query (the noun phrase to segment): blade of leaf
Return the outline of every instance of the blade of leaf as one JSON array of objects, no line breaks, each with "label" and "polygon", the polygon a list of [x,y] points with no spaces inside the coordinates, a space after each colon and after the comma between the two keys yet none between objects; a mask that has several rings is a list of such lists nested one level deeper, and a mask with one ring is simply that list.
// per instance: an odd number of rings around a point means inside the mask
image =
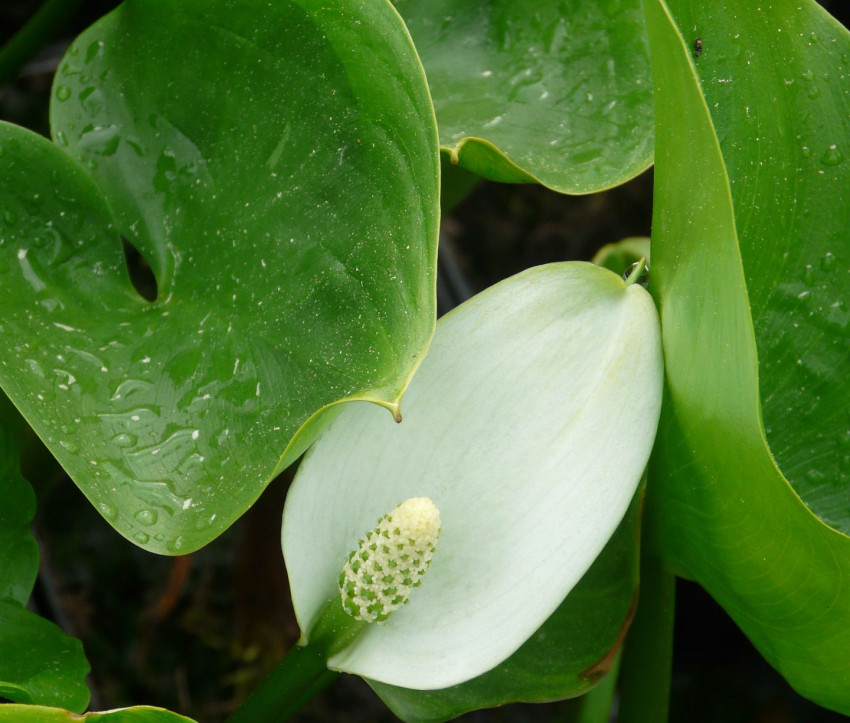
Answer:
[{"label": "blade of leaf", "polygon": [[91,723],[196,723],[189,718],[160,708],[141,706],[98,713],[98,712],[87,713],[81,716],[60,709],[37,706],[15,705],[1,705],[0,710],[0,721],[8,721],[12,723],[77,723],[82,720]]},{"label": "blade of leaf", "polygon": [[30,596],[38,569],[39,551],[29,527],[35,511],[35,496],[31,487],[21,474],[19,464],[20,451],[19,436],[23,422],[8,399],[0,392],[0,561],[0,697],[19,702],[58,705],[77,711],[85,710],[90,695],[85,681],[89,666],[79,641],[66,635],[55,625],[24,608]]},{"label": "blade of leaf", "polygon": [[[761,422],[761,401],[771,397],[772,364],[789,370],[780,347],[769,343],[776,319],[770,301],[787,297],[788,258],[807,258],[812,234],[783,223],[808,207],[819,212],[810,223],[832,226],[831,211],[846,222],[845,198],[834,193],[837,177],[801,161],[792,172],[778,154],[781,148],[794,160],[802,152],[794,123],[826,142],[823,129],[846,127],[846,93],[833,88],[818,109],[828,120],[811,124],[806,117],[815,107],[798,108],[802,99],[787,96],[782,59],[793,58],[793,65],[822,57],[822,48],[810,42],[810,33],[823,34],[836,49],[847,37],[814,3],[776,3],[724,11],[721,3],[668,3],[655,0],[646,4],[652,51],[658,142],[652,285],[661,307],[667,378],[667,393],[649,485],[657,485],[659,530],[668,560],[679,572],[702,583],[727,610],[765,656],[799,691],[822,705],[850,713],[850,595],[844,582],[850,574],[850,539],[818,520],[795,493],[775,464]],[[820,339],[828,359],[847,339],[836,326],[824,322]],[[771,55],[770,72],[753,73],[751,53]],[[703,39],[703,54],[694,62],[691,49],[697,32]],[[744,133],[741,128],[754,114],[765,122]],[[729,85],[722,100],[711,95],[713,85]],[[839,397],[848,381],[839,375],[833,379]],[[805,387],[807,372],[789,382]],[[725,73],[715,76],[713,53]],[[810,29],[801,39],[798,23]],[[765,372],[760,397],[758,376]]]},{"label": "blade of leaf", "polygon": [[[434,117],[422,69],[402,22],[389,3],[260,2],[222,3],[129,0],[78,38],[58,68],[50,119],[58,148],[11,125],[0,126],[0,198],[7,220],[0,227],[0,289],[1,384],[58,460],[109,522],[135,543],[159,553],[182,554],[200,547],[224,530],[256,499],[270,478],[303,452],[327,420],[323,410],[343,399],[367,399],[398,411],[400,396],[426,349],[434,326],[434,275],[439,203],[438,152]],[[119,236],[127,237],[151,264],[159,289],[156,303],[143,301],[128,282]]]},{"label": "blade of leaf", "polygon": [[489,179],[513,183],[538,182],[560,192],[582,194],[616,186],[646,169],[652,161],[652,104],[646,32],[639,0],[602,3],[591,0],[498,0],[458,3],[447,0],[396,0],[396,5],[408,25],[426,69],[440,127],[440,142],[457,164]]},{"label": "blade of leaf", "polygon": [[398,717],[409,723],[442,723],[470,711],[517,702],[547,702],[581,695],[592,689],[609,671],[630,622],[637,594],[638,574],[638,525],[643,493],[641,489],[636,495],[625,517],[602,552],[581,580],[539,630],[509,658],[491,671],[468,682],[446,689],[430,691],[416,691],[373,681],[366,681]]},{"label": "blade of leaf", "polygon": [[729,176],[738,239],[758,352],[760,397],[766,438],[779,468],[801,498],[823,522],[850,535],[850,275],[850,159],[850,76],[850,34],[812,0],[800,3],[784,0],[759,9],[732,9],[728,3],[671,3],[678,26],[703,31],[703,53],[695,64]]},{"label": "blade of leaf", "polygon": [[79,640],[66,635],[55,625],[13,602],[0,601],[0,688],[4,697],[14,701],[59,706],[78,712],[86,708],[90,695],[85,679],[90,669]]},{"label": "blade of leaf", "polygon": [[0,600],[10,600],[24,606],[29,598],[37,575],[39,558],[38,546],[30,530],[30,525],[35,512],[36,502],[33,490],[21,474],[19,461],[20,453],[18,441],[22,420],[6,396],[0,392],[0,561]]}]

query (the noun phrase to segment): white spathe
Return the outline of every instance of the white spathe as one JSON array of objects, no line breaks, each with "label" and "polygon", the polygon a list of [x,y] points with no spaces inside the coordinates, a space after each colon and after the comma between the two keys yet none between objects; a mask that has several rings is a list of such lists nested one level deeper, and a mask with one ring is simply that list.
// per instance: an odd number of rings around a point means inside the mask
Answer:
[{"label": "white spathe", "polygon": [[662,397],[662,351],[657,313],[650,295],[639,285],[627,286],[616,274],[591,264],[572,262],[533,268],[484,291],[439,321],[430,350],[404,396],[402,424],[396,425],[384,409],[365,403],[349,403],[304,459],[285,504],[282,540],[296,614],[302,631],[309,631],[324,603],[339,598],[338,578],[349,553],[379,517],[410,497],[429,497],[439,508],[443,530],[429,570],[407,605],[395,611],[385,624],[371,624],[351,646],[329,659],[329,667],[398,686],[422,690],[444,688],[478,676],[505,660],[547,619],[592,564],[620,522],[634,494],[653,445]]}]

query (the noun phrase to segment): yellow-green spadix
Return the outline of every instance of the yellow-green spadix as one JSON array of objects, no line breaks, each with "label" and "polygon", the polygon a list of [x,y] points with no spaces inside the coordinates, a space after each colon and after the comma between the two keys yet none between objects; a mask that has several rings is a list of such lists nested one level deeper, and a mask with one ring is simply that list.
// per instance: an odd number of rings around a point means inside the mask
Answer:
[{"label": "yellow-green spadix", "polygon": [[618,525],[638,485],[653,445],[662,394],[662,356],[657,314],[647,291],[598,266],[573,262],[537,267],[491,287],[440,320],[429,352],[404,395],[402,424],[395,424],[386,410],[364,403],[348,404],[305,457],[285,505],[282,540],[297,618],[306,639],[327,601],[340,603],[339,573],[367,530],[405,499],[428,498],[438,509],[442,535],[421,585],[383,622],[367,625],[355,641],[329,658],[329,667],[395,685],[422,690],[445,688],[476,677],[507,659],[547,619],[588,569]]}]

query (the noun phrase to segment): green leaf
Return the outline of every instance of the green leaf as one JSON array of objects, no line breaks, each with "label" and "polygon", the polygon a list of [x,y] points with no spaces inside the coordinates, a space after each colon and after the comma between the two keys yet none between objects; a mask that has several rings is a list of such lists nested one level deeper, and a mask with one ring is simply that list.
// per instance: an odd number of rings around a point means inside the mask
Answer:
[{"label": "green leaf", "polygon": [[[431,566],[405,606],[394,611],[383,625],[367,625],[352,644],[330,655],[328,667],[406,688],[436,690],[468,681],[502,663],[541,627],[585,574],[616,530],[632,499],[652,447],[661,394],[661,353],[655,308],[645,289],[591,263],[563,263],[533,268],[484,291],[439,321],[432,348],[407,391],[403,424],[397,425],[370,405],[348,405],[303,460],[285,505],[282,540],[295,610],[305,640],[309,641],[328,601],[342,608],[338,581],[344,561],[377,519],[408,498],[427,497],[439,508],[442,530]],[[599,648],[580,661],[583,670],[598,660]],[[615,614],[617,628],[623,624],[621,610]]]},{"label": "green leaf", "polygon": [[0,601],[0,696],[18,702],[60,706],[79,712],[85,709],[89,700],[89,691],[85,682],[89,669],[80,641],[66,635],[56,626],[13,602]]},{"label": "green leaf", "polygon": [[[274,475],[303,452],[328,419],[322,411],[341,400],[366,399],[397,411],[401,394],[427,347],[434,324],[434,275],[438,214],[438,148],[434,118],[422,70],[402,23],[388,2],[239,2],[129,0],[74,41],[57,73],[50,114],[56,146],[13,126],[0,125],[0,201],[7,220],[0,219],[0,381],[13,401],[90,500],[120,533],[149,550],[180,555],[206,544],[244,512]],[[121,247],[122,234],[141,251],[156,275],[158,294],[153,304],[140,297],[129,281]]]},{"label": "green leaf", "polygon": [[459,3],[448,0],[395,0],[416,44],[427,73],[440,129],[440,142],[457,164],[491,180],[518,183],[538,182],[560,192],[582,194],[617,186],[646,169],[652,163],[652,101],[646,30],[639,0],[600,3],[595,0],[483,0]]},{"label": "green leaf", "polygon": [[30,596],[38,569],[39,553],[37,544],[30,530],[30,524],[35,513],[36,501],[32,488],[21,474],[19,461],[20,453],[18,438],[22,420],[7,398],[0,391],[0,561],[0,600],[11,600],[25,606]]},{"label": "green leaf", "polygon": [[19,702],[59,705],[79,712],[85,708],[90,697],[85,680],[89,667],[79,641],[64,634],[59,628],[24,608],[29,598],[38,569],[38,547],[29,527],[35,511],[35,496],[31,487],[22,476],[19,469],[21,419],[7,398],[0,392],[0,561],[0,697]]},{"label": "green leaf", "polygon": [[73,714],[67,711],[54,708],[20,705],[2,705],[0,709],[0,721],[8,721],[12,723],[77,723],[84,721],[91,723],[195,723],[191,719],[160,708],[144,706],[139,706],[100,713],[94,712],[85,714],[81,716]]},{"label": "green leaf", "polygon": [[639,491],[613,536],[580,581],[545,623],[512,656],[492,670],[468,682],[444,690],[420,691],[367,681],[394,713],[408,723],[436,723],[449,720],[469,711],[516,702],[544,702],[581,695],[589,690],[605,676],[613,665],[623,636],[630,622],[637,594],[638,574],[638,554],[637,533],[642,495]]},{"label": "green leaf", "polygon": [[[657,0],[647,4],[652,49],[657,120],[656,205],[653,227],[653,287],[661,308],[668,387],[650,483],[657,486],[659,532],[669,562],[679,573],[699,581],[723,605],[761,651],[800,693],[827,707],[850,714],[850,572],[848,439],[850,396],[850,339],[846,301],[850,296],[850,207],[847,203],[850,163],[843,160],[850,137],[850,35],[813,2],[776,2],[759,5]],[[703,41],[699,58],[693,52],[696,35]]]}]

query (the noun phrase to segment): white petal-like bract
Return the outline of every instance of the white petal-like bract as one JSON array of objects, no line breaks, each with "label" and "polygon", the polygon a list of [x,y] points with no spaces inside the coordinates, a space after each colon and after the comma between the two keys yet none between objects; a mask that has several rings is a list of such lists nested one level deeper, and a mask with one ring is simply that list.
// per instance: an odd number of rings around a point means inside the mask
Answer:
[{"label": "white petal-like bract", "polygon": [[330,667],[403,687],[427,690],[447,687],[480,675],[506,659],[546,620],[592,564],[620,522],[634,494],[653,445],[662,396],[662,355],[658,317],[650,296],[639,284],[629,285],[610,271],[585,263],[570,262],[534,268],[489,288],[439,321],[430,351],[404,395],[402,424],[395,424],[386,410],[366,403],[348,403],[304,459],[285,505],[282,540],[296,613],[303,631],[309,631],[326,601],[339,597],[338,580],[348,555],[380,516],[410,497],[429,497],[440,510],[442,534],[431,564],[408,604],[394,612],[385,623],[370,624],[352,645],[330,658]]}]

